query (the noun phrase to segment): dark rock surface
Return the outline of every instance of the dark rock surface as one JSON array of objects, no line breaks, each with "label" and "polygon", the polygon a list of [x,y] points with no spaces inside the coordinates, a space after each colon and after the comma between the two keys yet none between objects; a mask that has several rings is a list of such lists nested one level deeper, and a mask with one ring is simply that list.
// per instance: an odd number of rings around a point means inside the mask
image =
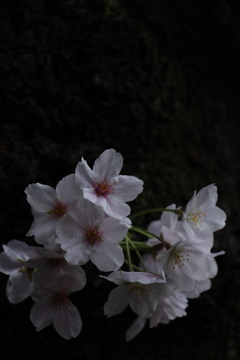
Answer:
[{"label": "dark rock surface", "polygon": [[[106,148],[114,148],[124,156],[123,174],[135,175],[144,180],[144,191],[132,204],[132,212],[155,207],[164,207],[173,203],[184,207],[194,191],[212,183],[217,184],[219,195],[218,205],[228,214],[227,226],[215,234],[214,251],[224,250],[226,254],[218,258],[219,272],[213,281],[211,290],[190,301],[187,316],[153,329],[146,328],[131,342],[125,344],[124,333],[135,317],[129,309],[122,314],[108,319],[103,316],[103,307],[111,287],[99,278],[93,267],[88,269],[88,284],[82,292],[73,296],[73,302],[78,305],[83,321],[82,333],[78,338],[67,341],[62,339],[51,326],[37,333],[29,319],[29,313],[33,302],[30,298],[17,305],[10,304],[5,297],[6,275],[0,274],[1,311],[0,324],[0,344],[4,358],[13,360],[21,358],[41,360],[66,359],[118,359],[135,360],[146,359],[173,360],[178,359],[231,360],[240,359],[240,235],[239,148],[240,82],[239,71],[240,49],[239,1],[221,0],[212,1],[168,0],[131,1],[103,0],[50,0],[1,0],[0,5],[0,188],[0,240],[3,245],[15,238],[34,245],[33,239],[25,237],[32,221],[31,211],[23,191],[28,184],[38,182],[55,187],[61,178],[73,172],[82,155],[91,164]],[[137,225],[144,227],[156,217],[148,215],[138,220]]]}]

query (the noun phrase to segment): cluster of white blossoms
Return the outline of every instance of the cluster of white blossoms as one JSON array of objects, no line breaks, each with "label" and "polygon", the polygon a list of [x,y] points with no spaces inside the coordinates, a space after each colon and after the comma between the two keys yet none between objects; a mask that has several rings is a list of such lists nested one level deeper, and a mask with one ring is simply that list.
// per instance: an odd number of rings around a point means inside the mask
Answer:
[{"label": "cluster of white blossoms", "polygon": [[[126,333],[126,341],[131,340],[141,331],[148,319],[150,327],[154,327],[161,323],[167,323],[174,318],[185,316],[189,298],[199,297],[200,293],[211,288],[211,280],[217,273],[216,256],[225,252],[211,253],[213,245],[213,233],[225,226],[226,216],[225,212],[216,206],[217,198],[217,189],[215,185],[210,185],[195,193],[184,211],[172,204],[164,209],[150,209],[129,217],[131,209],[126,203],[135,199],[143,191],[143,181],[133,176],[119,175],[123,165],[122,155],[111,148],[101,154],[91,169],[83,158],[77,165],[75,173],[64,177],[55,188],[37,183],[29,185],[25,190],[34,220],[26,236],[34,236],[37,246],[29,246],[24,242],[15,239],[3,246],[4,251],[0,255],[0,271],[9,276],[6,291],[7,298],[11,303],[16,304],[31,296],[34,302],[30,315],[30,319],[38,331],[52,324],[61,337],[67,339],[78,336],[81,332],[82,324],[80,313],[70,300],[69,295],[73,292],[82,290],[86,283],[85,265],[90,261],[102,272],[109,272],[108,276],[100,276],[118,285],[110,293],[107,301],[104,306],[104,312],[108,317],[119,314],[129,305],[138,317]],[[131,219],[142,214],[156,211],[163,212],[160,220],[152,221],[146,230],[132,226]],[[147,237],[147,242],[134,240],[139,233]],[[133,264],[131,252],[137,254],[138,264]]]}]

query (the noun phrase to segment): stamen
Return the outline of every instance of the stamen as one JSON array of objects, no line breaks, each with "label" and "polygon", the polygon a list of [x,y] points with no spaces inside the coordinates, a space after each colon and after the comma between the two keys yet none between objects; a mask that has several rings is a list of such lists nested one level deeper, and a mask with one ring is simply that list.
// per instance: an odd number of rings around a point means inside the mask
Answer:
[{"label": "stamen", "polygon": [[187,254],[183,253],[183,250],[176,250],[172,253],[171,257],[172,263],[172,268],[175,269],[177,265],[180,269],[181,268],[184,266],[185,261],[189,261],[190,259],[188,252]]},{"label": "stamen", "polygon": [[151,287],[148,285],[143,286],[143,285],[137,282],[135,282],[131,284],[129,290],[130,293],[134,293],[135,298],[136,300],[140,300],[140,297],[143,296],[149,296],[151,291]]},{"label": "stamen", "polygon": [[54,215],[55,218],[59,218],[63,216],[67,212],[66,207],[61,201],[57,200],[56,201],[55,200],[56,204],[52,209],[45,213],[49,214]]},{"label": "stamen", "polygon": [[197,210],[193,212],[189,212],[187,215],[187,221],[191,223],[197,230],[200,230],[200,226],[201,228],[202,226],[203,221],[201,219],[207,216],[206,215],[202,210]]},{"label": "stamen", "polygon": [[99,226],[94,226],[96,227],[91,227],[87,230],[86,231],[86,239],[88,243],[89,241],[90,245],[92,245],[96,244],[98,242],[102,241],[101,238],[102,233],[99,230]]},{"label": "stamen", "polygon": [[95,193],[99,196],[104,196],[104,197],[114,192],[114,190],[113,186],[109,180],[106,179],[100,183],[96,183],[95,188]]}]

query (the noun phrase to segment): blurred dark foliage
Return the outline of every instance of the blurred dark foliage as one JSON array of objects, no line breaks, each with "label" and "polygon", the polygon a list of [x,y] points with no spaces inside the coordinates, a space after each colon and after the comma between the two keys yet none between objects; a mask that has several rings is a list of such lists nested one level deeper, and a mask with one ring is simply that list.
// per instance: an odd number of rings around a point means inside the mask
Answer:
[{"label": "blurred dark foliage", "polygon": [[[2,245],[15,238],[34,245],[34,240],[25,236],[32,221],[31,211],[23,191],[28,184],[38,182],[55,187],[61,178],[75,171],[75,166],[82,156],[91,164],[103,150],[113,147],[124,156],[124,167],[122,173],[137,176],[145,181],[144,192],[131,204],[132,212],[153,207],[162,207],[175,203],[183,208],[195,190],[212,183],[217,185],[219,193],[219,206],[226,211],[228,219],[226,228],[216,233],[214,251],[224,250],[226,254],[218,258],[219,273],[213,281],[211,290],[190,301],[187,317],[175,320],[167,325],[161,325],[154,329],[145,328],[132,342],[125,343],[124,334],[136,316],[128,309],[122,314],[110,319],[103,317],[103,306],[112,287],[99,278],[95,268],[90,264],[86,267],[88,283],[82,292],[73,295],[72,300],[79,308],[83,321],[83,330],[78,338],[67,341],[60,338],[51,325],[37,334],[29,319],[29,313],[33,303],[30,298],[18,305],[9,304],[5,296],[6,276],[1,273],[0,282],[1,302],[0,341],[3,358],[14,360],[22,356],[27,360],[84,359],[146,359],[173,360],[177,359],[232,360],[239,359],[240,313],[240,245],[239,149],[240,81],[239,71],[240,55],[240,3],[236,0],[90,0],[0,0],[0,190],[0,237]],[[143,227],[156,218],[149,215],[140,219],[136,224]]]}]

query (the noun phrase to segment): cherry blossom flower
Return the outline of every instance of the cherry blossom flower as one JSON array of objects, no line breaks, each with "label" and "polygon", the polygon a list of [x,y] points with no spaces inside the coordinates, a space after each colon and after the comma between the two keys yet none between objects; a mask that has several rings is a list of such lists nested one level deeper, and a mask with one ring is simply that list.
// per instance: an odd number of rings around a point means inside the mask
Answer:
[{"label": "cherry blossom flower", "polygon": [[26,261],[26,265],[34,268],[37,270],[34,277],[34,294],[39,291],[50,283],[56,278],[62,275],[67,274],[72,274],[80,277],[81,278],[85,278],[85,273],[80,265],[72,265],[67,262],[64,256],[66,252],[62,250],[60,251],[48,250],[44,248],[40,247],[36,247],[32,246],[28,251],[29,260]]},{"label": "cherry blossom flower", "polygon": [[201,293],[210,289],[211,287],[211,282],[210,278],[207,278],[207,279],[200,281],[195,281],[195,283],[193,289],[190,291],[184,291],[183,293],[190,299],[196,298],[200,296]]},{"label": "cherry blossom flower", "polygon": [[226,220],[226,215],[223,210],[216,206],[218,196],[217,191],[217,187],[212,184],[203,188],[196,194],[195,190],[193,197],[188,203],[186,207],[185,212],[183,212],[183,225],[188,232],[193,233],[200,238],[204,238],[204,236],[211,234],[216,231],[224,227]]},{"label": "cherry blossom flower", "polygon": [[[213,260],[210,254],[205,253],[205,243],[197,242],[189,240],[179,240],[167,251],[160,251],[156,258],[160,262],[163,270],[167,276],[175,282],[179,290],[186,291],[191,291],[195,285],[195,281],[201,281],[205,280],[209,277],[212,265]],[[176,237],[175,233],[173,237]]]},{"label": "cherry blossom flower", "polygon": [[185,310],[188,305],[188,301],[186,296],[182,292],[177,292],[167,297],[160,297],[156,308],[149,319],[142,317],[137,317],[133,323],[129,328],[126,333],[126,341],[130,341],[137,335],[138,335],[145,325],[147,320],[149,320],[149,328],[156,327],[160,323],[166,324],[177,317],[181,317],[187,315]]},{"label": "cherry blossom flower", "polygon": [[191,291],[184,291],[184,294],[189,298],[197,298],[201,293],[210,289],[211,287],[211,281],[210,279],[214,278],[217,274],[218,270],[217,261],[216,263],[215,258],[216,256],[225,254],[225,252],[224,251],[220,251],[216,253],[210,253],[211,263],[211,267],[209,273],[209,278],[206,279],[201,281],[196,281],[194,287]]},{"label": "cherry blossom flower", "polygon": [[130,213],[130,207],[125,202],[134,200],[143,189],[143,181],[133,176],[119,175],[123,165],[123,159],[120,153],[117,152],[113,149],[109,149],[104,151],[94,163],[92,171],[83,157],[77,165],[76,170],[76,183],[82,188],[84,197],[103,209],[106,213],[108,215],[112,217],[121,218],[128,216]]},{"label": "cherry blossom flower", "polygon": [[82,265],[90,260],[102,271],[111,271],[119,269],[122,265],[124,261],[124,257],[122,248],[118,243],[124,239],[131,223],[129,219],[119,219],[106,216],[103,210],[89,201],[83,198],[79,200],[78,207],[75,212],[75,219],[67,215],[60,219],[57,226],[58,241],[61,245],[62,249],[66,251],[65,258],[70,264],[77,265]]},{"label": "cherry blossom flower", "polygon": [[104,306],[104,313],[109,317],[116,315],[124,311],[129,304],[133,311],[138,315],[145,318],[150,317],[157,306],[158,300],[161,295],[166,296],[170,295],[170,290],[166,284],[165,277],[145,272],[133,272],[117,271],[111,273],[106,279],[119,285],[110,292],[108,299]]},{"label": "cherry blossom flower", "polygon": [[175,293],[174,294],[170,296],[165,298],[161,297],[159,300],[158,305],[154,312],[149,320],[150,324],[150,328],[155,327],[160,323],[162,323],[166,324],[178,317],[186,316],[187,314],[185,310],[187,308],[188,304],[188,300],[186,296],[186,295],[179,291],[175,291]]},{"label": "cherry blossom flower", "polygon": [[35,241],[40,244],[42,244],[48,249],[56,249],[57,247],[55,242],[56,236],[56,227],[59,220],[63,215],[72,213],[76,205],[78,199],[82,194],[82,190],[76,185],[74,173],[63,178],[56,186],[56,190],[50,186],[38,183],[29,185],[25,190],[27,196],[27,200],[31,206],[32,212],[35,219],[32,224],[26,236],[35,236]]},{"label": "cherry blossom flower", "polygon": [[76,337],[80,334],[82,326],[82,321],[78,310],[69,299],[69,294],[73,292],[81,290],[85,285],[86,281],[85,277],[81,277],[70,274],[65,274],[57,278],[41,291],[33,296],[33,300],[36,301],[31,310],[30,318],[38,332],[52,323],[57,333],[65,339],[69,339],[72,337]]},{"label": "cherry blossom flower", "polygon": [[[166,231],[167,228],[171,230],[173,232],[178,222],[178,215],[172,212],[164,211],[161,216],[159,220],[152,221],[149,225],[148,224],[147,230],[153,234],[154,234],[159,237],[163,237],[163,228]],[[155,238],[152,238],[148,240],[147,244],[150,246],[161,245],[160,248],[162,247],[163,249],[163,244],[160,240]],[[173,204],[168,206],[166,209],[171,209],[175,210],[177,205]]]},{"label": "cherry blossom flower", "polygon": [[[195,233],[190,230],[185,226],[183,221],[178,220],[178,216],[174,213],[170,212],[164,212],[161,216],[160,220],[156,220],[151,222],[148,227],[147,230],[153,234],[155,234],[167,243],[172,245],[178,241],[183,240],[191,239],[197,242],[202,241],[201,247],[203,251],[202,245],[205,244],[205,252],[209,253],[213,245],[213,233],[203,235],[199,238],[198,233]],[[155,246],[155,250],[167,250],[163,243],[159,239],[153,238],[148,240],[147,244],[150,246]],[[168,205],[167,209],[174,209],[177,207],[173,204],[169,206]]]},{"label": "cherry blossom flower", "polygon": [[8,299],[11,303],[15,304],[19,303],[24,300],[30,295],[31,295],[34,289],[34,285],[32,279],[35,269],[25,264],[28,259],[27,250],[29,248],[27,244],[21,241],[13,239],[7,245],[3,245],[4,252],[0,253],[0,271],[7,275],[10,275],[7,284],[6,290],[6,294]]}]

